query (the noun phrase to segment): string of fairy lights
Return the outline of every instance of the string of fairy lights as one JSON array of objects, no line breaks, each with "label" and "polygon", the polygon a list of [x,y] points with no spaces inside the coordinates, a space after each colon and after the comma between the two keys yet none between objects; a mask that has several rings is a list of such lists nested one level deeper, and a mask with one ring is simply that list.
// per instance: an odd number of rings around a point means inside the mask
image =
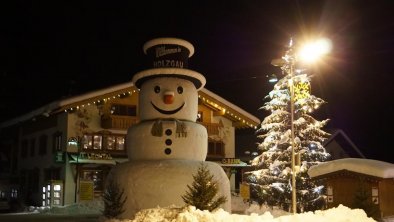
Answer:
[{"label": "string of fairy lights", "polygon": [[222,106],[211,100],[201,95],[197,96],[204,102],[215,108],[219,110],[224,114],[226,114],[239,121],[248,126],[252,128],[257,129],[257,125],[254,124],[244,118],[241,117],[241,115],[234,112],[229,111],[229,109],[227,109],[223,106]]},{"label": "string of fairy lights", "polygon": [[128,91],[124,91],[115,95],[102,98],[99,98],[92,101],[93,100],[90,100],[87,102],[77,105],[69,107],[65,109],[64,108],[64,112],[73,112],[85,107],[86,106],[96,105],[100,105],[107,102],[108,101],[112,100],[110,99],[123,98],[129,96],[130,96],[134,93],[136,93],[136,90],[129,91],[128,89]]},{"label": "string of fairy lights", "polygon": [[[114,99],[127,97],[132,95],[133,93],[137,93],[139,90],[134,89],[134,90],[121,91],[120,93],[114,95],[102,97],[100,98],[96,98],[92,100],[88,100],[83,103],[76,105],[71,106],[64,109],[64,112],[69,113],[75,112],[76,111],[87,106],[96,105],[101,105],[105,103]],[[256,129],[258,123],[253,123],[252,121],[248,120],[245,118],[243,118],[241,114],[231,111],[223,105],[221,105],[209,98],[200,94],[197,96],[205,103],[213,107],[218,110],[222,113],[227,115],[236,120],[249,127]]]}]

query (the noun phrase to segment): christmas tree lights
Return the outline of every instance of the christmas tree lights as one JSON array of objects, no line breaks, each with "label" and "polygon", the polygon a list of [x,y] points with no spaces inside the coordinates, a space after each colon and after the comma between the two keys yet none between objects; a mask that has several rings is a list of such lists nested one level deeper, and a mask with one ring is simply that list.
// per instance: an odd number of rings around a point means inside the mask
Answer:
[{"label": "christmas tree lights", "polygon": [[258,138],[262,140],[258,147],[262,153],[252,160],[252,165],[256,167],[255,171],[247,173],[247,179],[251,186],[253,198],[260,203],[279,207],[294,213],[320,209],[325,205],[324,187],[309,178],[307,172],[310,167],[321,162],[328,160],[330,156],[325,150],[322,143],[330,135],[322,129],[329,119],[318,121],[310,114],[326,102],[324,100],[311,94],[310,78],[305,72],[304,68],[300,67],[299,56],[291,39],[290,43],[284,56],[280,59],[273,60],[272,64],[281,68],[284,77],[277,82],[272,90],[265,98],[270,100],[261,108],[271,113],[262,122],[260,127],[257,131]]}]

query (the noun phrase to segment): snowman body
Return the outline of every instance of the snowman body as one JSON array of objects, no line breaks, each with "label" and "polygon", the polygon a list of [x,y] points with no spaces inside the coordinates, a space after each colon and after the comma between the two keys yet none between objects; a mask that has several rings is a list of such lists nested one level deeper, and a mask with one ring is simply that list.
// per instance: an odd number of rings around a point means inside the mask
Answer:
[{"label": "snowman body", "polygon": [[[146,121],[128,129],[127,141],[135,141],[128,146],[128,152],[129,160],[163,160],[167,159],[194,160],[204,161],[207,153],[207,144],[201,141],[203,139],[207,140],[207,135],[206,128],[200,124],[185,121],[173,120],[160,120],[156,121]],[[151,135],[153,130],[158,134]],[[135,149],[137,147],[140,149]]]},{"label": "snowman body", "polygon": [[[149,208],[173,206],[174,205],[180,207],[185,205],[182,196],[188,191],[188,187],[193,183],[193,177],[203,162],[218,185],[218,196],[224,196],[228,201],[220,206],[225,210],[231,213],[231,206],[230,183],[227,176],[221,166],[216,163],[205,161],[207,153],[208,137],[206,127],[196,122],[198,109],[198,91],[205,83],[205,79],[201,74],[185,68],[171,67],[157,67],[137,73],[133,78],[134,84],[140,88],[139,97],[139,111],[140,122],[129,128],[126,137],[126,144],[129,161],[113,167],[107,180],[114,180],[124,192],[126,201],[123,207],[124,211],[119,217],[125,219],[132,219],[138,211]],[[187,41],[169,38],[162,38],[150,41],[144,45],[144,50],[159,58],[153,64],[175,64],[185,66],[188,61],[177,61],[171,62],[173,52],[179,52],[184,55],[189,56],[194,52],[194,48]],[[156,50],[150,49],[157,45]]]}]

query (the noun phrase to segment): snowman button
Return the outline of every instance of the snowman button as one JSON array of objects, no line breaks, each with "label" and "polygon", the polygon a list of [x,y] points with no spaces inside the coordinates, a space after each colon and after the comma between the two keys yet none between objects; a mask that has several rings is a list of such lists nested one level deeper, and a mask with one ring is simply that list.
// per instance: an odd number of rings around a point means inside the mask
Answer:
[{"label": "snowman button", "polygon": [[167,148],[164,150],[165,154],[169,155],[170,153],[171,155],[171,149],[169,148]]},{"label": "snowman button", "polygon": [[165,144],[169,146],[170,145],[172,144],[172,140],[171,139],[167,139],[165,142]]},{"label": "snowman button", "polygon": [[172,130],[171,129],[167,129],[165,132],[166,135],[168,136],[172,135]]}]

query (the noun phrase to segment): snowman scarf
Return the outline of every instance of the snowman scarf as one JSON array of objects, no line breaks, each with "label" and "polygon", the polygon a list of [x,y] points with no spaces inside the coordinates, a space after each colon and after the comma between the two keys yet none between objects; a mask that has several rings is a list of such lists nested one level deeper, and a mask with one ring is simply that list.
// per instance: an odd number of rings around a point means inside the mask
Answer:
[{"label": "snowman scarf", "polygon": [[158,119],[160,120],[156,120],[153,125],[151,131],[152,136],[156,136],[159,137],[163,136],[163,120],[165,121],[169,121],[175,123],[176,127],[176,136],[179,137],[187,137],[187,131],[185,123],[176,119]]}]

